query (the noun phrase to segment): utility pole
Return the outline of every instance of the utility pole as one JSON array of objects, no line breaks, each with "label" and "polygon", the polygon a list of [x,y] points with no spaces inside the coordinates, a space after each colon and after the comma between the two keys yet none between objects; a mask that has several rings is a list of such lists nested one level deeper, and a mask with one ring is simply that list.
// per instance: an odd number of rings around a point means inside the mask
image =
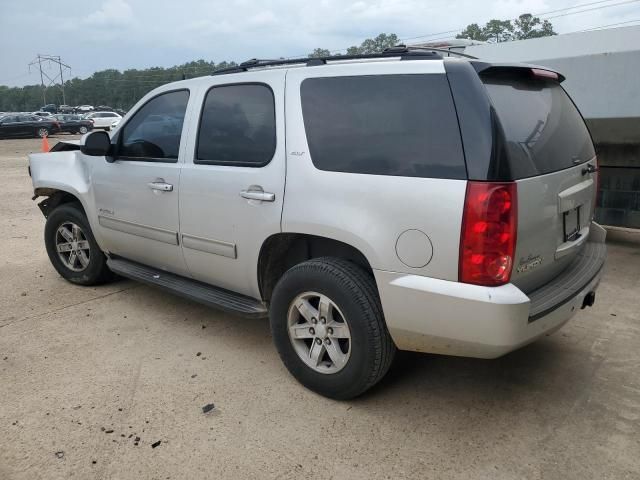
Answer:
[{"label": "utility pole", "polygon": [[[43,93],[43,101],[46,106],[46,88],[57,84],[58,76],[60,80],[60,87],[62,94],[63,104],[66,104],[66,98],[64,88],[63,71],[63,67],[70,71],[71,67],[61,61],[61,56],[45,55],[38,54],[35,60],[29,63],[29,71],[32,66],[38,66],[40,73],[41,81],[41,85]],[[59,73],[52,77],[46,73],[42,66],[49,66],[56,63],[59,67]],[[45,85],[44,77],[47,77],[47,84]]]}]

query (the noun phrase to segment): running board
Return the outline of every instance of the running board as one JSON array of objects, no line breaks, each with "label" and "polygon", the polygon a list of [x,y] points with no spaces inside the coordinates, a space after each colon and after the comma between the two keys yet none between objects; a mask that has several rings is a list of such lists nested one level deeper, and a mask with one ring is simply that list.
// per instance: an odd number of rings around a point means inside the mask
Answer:
[{"label": "running board", "polygon": [[120,258],[108,258],[107,263],[108,267],[116,274],[154,286],[158,287],[188,299],[228,312],[248,317],[265,317],[269,314],[266,306],[261,302],[255,299],[197,281],[146,266]]}]

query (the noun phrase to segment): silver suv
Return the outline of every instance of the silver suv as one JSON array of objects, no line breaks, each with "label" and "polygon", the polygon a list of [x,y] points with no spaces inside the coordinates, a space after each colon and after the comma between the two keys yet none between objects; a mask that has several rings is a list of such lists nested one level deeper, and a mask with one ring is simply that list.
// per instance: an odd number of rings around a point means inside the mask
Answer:
[{"label": "silver suv", "polygon": [[561,86],[563,76],[546,68],[443,57],[438,52],[396,48],[376,56],[338,57],[270,62],[252,61],[213,75],[164,85],[143,97],[110,136],[104,132],[89,133],[77,144],[58,144],[53,153],[29,155],[35,196],[47,197],[39,205],[46,217],[45,244],[52,264],[65,279],[81,285],[95,285],[120,274],[224,310],[247,316],[269,316],[273,339],[287,369],[305,386],[331,398],[346,399],[362,394],[385,375],[397,349],[484,358],[495,358],[559,329],[581,308],[592,305],[606,255],[604,230],[592,221],[597,188],[597,166],[593,144],[581,115]]}]

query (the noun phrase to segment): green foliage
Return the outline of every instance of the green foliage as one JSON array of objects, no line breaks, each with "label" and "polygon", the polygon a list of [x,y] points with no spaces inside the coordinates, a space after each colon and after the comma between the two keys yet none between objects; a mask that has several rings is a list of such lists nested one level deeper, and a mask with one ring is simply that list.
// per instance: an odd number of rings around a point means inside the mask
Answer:
[{"label": "green foliage", "polygon": [[313,52],[308,55],[309,58],[315,58],[326,57],[331,55],[331,52],[327,49],[320,48],[316,48]]},{"label": "green foliage", "polygon": [[514,40],[519,40],[556,35],[552,25],[548,20],[541,21],[540,17],[535,17],[529,13],[521,14],[515,21],[493,19],[488,22],[482,27],[475,23],[468,25],[456,38],[496,43]]},{"label": "green foliage", "polygon": [[382,33],[372,39],[367,39],[362,42],[360,46],[351,46],[346,50],[347,55],[370,54],[383,52],[382,51],[386,48],[392,47],[398,44],[399,40],[396,34],[388,34]]},{"label": "green foliage", "polygon": [[[147,69],[131,69],[121,72],[115,69],[110,69],[97,72],[85,79],[74,78],[65,82],[65,95],[66,103],[71,106],[86,104],[95,106],[104,105],[127,110],[149,91],[164,84],[185,78],[190,78],[212,74],[215,70],[237,65],[233,62],[223,62],[216,64],[203,59],[168,68],[154,67]],[[43,105],[43,94],[42,89],[38,84],[21,87],[12,87],[0,86],[0,111],[36,111]],[[46,102],[59,105],[63,103],[62,92],[59,85],[50,87],[45,90]]]},{"label": "green foliage", "polygon": [[520,15],[514,22],[515,28],[515,38],[519,40],[533,38],[556,35],[552,25],[548,20],[541,21],[540,18],[534,16],[528,13]]}]

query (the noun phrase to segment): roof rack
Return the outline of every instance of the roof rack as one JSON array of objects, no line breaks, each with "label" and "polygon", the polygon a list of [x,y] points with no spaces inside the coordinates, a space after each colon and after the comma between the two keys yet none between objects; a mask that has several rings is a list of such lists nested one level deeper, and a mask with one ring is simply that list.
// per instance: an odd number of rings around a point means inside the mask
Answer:
[{"label": "roof rack", "polygon": [[318,57],[313,57],[289,59],[250,59],[236,66],[214,71],[211,75],[218,75],[234,73],[245,72],[252,68],[303,64],[307,66],[315,66],[324,65],[330,61],[360,60],[393,57],[400,57],[401,60],[412,60],[443,59],[442,52],[448,55],[455,55],[476,60],[477,57],[446,49],[426,47],[408,47],[402,44],[396,46],[387,48],[380,53],[351,55],[338,55]]}]

